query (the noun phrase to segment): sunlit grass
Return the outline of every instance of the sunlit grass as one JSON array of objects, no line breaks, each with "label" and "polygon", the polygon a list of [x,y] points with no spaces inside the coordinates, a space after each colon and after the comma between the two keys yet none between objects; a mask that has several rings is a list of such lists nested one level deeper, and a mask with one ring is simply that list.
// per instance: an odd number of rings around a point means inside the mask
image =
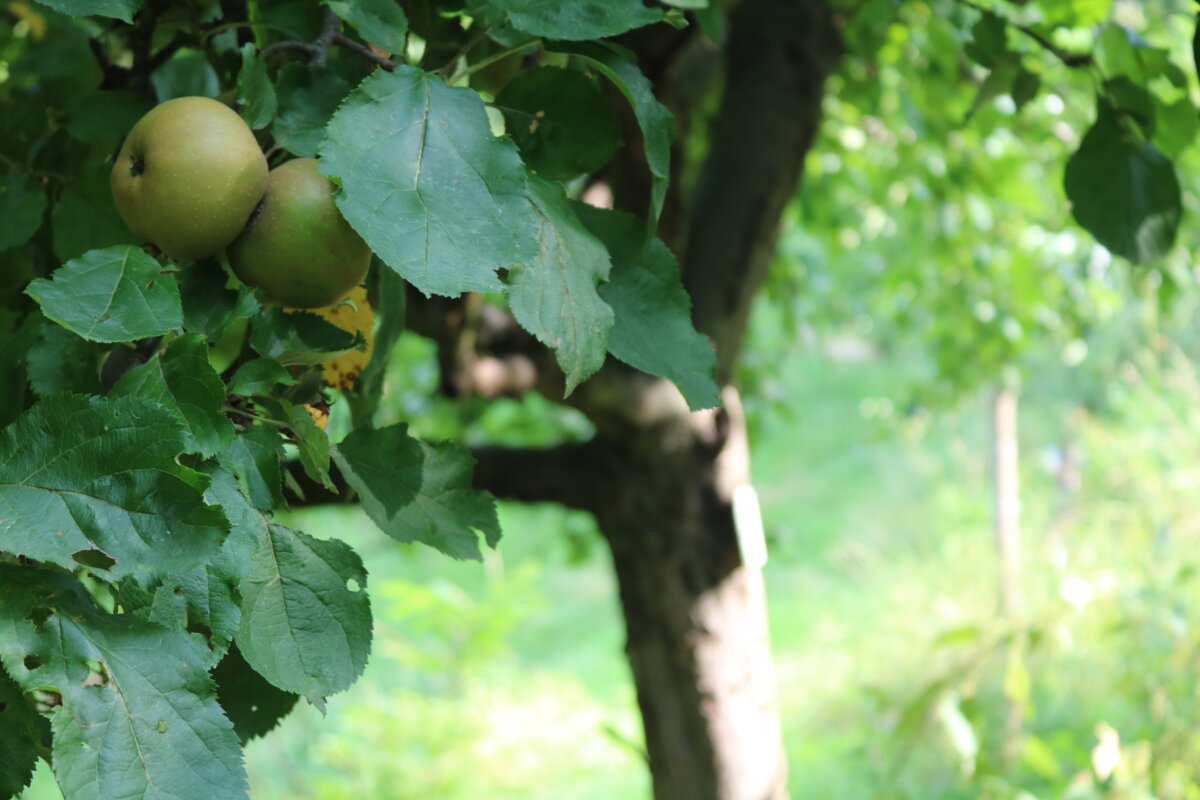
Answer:
[{"label": "sunlit grass", "polygon": [[[1098,729],[1117,731],[1124,787],[1157,786],[1161,800],[1190,800],[1197,710],[1194,542],[1200,528],[1190,502],[1200,450],[1189,436],[1200,401],[1200,381],[1183,374],[1133,376],[1115,391],[1116,407],[1106,419],[1086,416],[1047,390],[1026,389],[1022,403],[1024,529],[1030,634],[1023,664],[1030,684],[1023,747],[1016,762],[1003,766],[995,758],[1003,731],[1006,623],[998,618],[989,493],[986,397],[969,398],[955,413],[899,412],[881,401],[909,378],[912,367],[894,359],[842,364],[813,354],[792,353],[779,362],[779,387],[790,410],[757,406],[754,473],[772,546],[766,577],[793,797],[843,800],[1104,797],[1091,770]],[[650,792],[632,683],[623,654],[623,625],[607,553],[589,517],[553,507],[504,505],[501,510],[505,539],[483,562],[454,562],[426,548],[400,545],[381,535],[357,509],[329,508],[298,512],[288,522],[315,535],[343,537],[361,553],[368,568],[377,635],[367,673],[349,692],[330,698],[327,718],[304,704],[278,730],[246,750],[254,796],[306,800],[648,798]],[[1088,453],[1085,486],[1064,528],[1060,495],[1043,456],[1069,425]],[[59,796],[43,767],[28,800]],[[954,740],[954,719],[964,724],[971,741]],[[966,745],[977,748],[977,757],[963,761]]]}]

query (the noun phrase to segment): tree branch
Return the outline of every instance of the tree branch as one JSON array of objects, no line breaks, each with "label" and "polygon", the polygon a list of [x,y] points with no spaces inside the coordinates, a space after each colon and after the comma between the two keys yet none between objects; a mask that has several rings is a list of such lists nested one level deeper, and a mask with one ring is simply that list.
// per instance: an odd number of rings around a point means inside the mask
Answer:
[{"label": "tree branch", "polygon": [[[473,481],[474,488],[489,491],[498,498],[527,502],[555,502],[570,507],[594,512],[610,501],[614,484],[621,471],[619,457],[594,440],[588,442],[567,444],[546,448],[517,448],[485,446],[471,450],[476,462]],[[310,479],[298,462],[288,461],[282,467],[290,474],[285,486],[289,506],[293,508],[358,503],[358,497],[334,463],[330,464],[331,489]],[[300,487],[300,495],[290,486]]]},{"label": "tree branch", "polygon": [[310,62],[318,66],[324,66],[330,50],[339,31],[340,20],[330,8],[324,7],[321,29],[315,38],[309,42],[294,40],[287,40],[274,43],[262,49],[260,55],[266,59],[280,52],[291,51],[299,51],[306,54]]},{"label": "tree branch", "polygon": [[693,317],[698,329],[714,339],[718,351],[717,382],[728,383],[745,329],[751,304],[766,275],[776,242],[776,231],[782,212],[799,187],[804,158],[818,130],[825,80],[843,49],[828,6],[819,0],[742,0],[731,18],[726,90],[712,134],[709,153],[696,192],[683,260],[684,281],[693,302]]},{"label": "tree branch", "polygon": [[168,61],[177,51],[186,46],[195,44],[195,39],[189,33],[178,32],[168,43],[150,56],[147,63],[147,68],[151,73]]},{"label": "tree branch", "polygon": [[330,8],[326,7],[321,30],[315,39],[310,42],[288,40],[274,43],[262,49],[261,54],[264,59],[284,51],[299,51],[306,54],[310,62],[318,66],[323,66],[326,62],[329,52],[335,45],[348,48],[388,71],[394,70],[398,64],[392,60],[379,56],[368,47],[340,33],[340,20]]},{"label": "tree branch", "polygon": [[612,487],[620,472],[616,457],[594,439],[586,443],[566,444],[548,448],[512,448],[492,446],[474,448],[472,452],[477,462],[474,474],[474,487],[488,491],[499,498],[528,502],[555,502],[570,507],[594,512],[605,505],[612,496]]},{"label": "tree branch", "polygon": [[960,0],[963,4],[984,14],[991,14],[1003,23],[1033,40],[1044,49],[1058,59],[1069,68],[1080,68],[1090,66],[1094,63],[1091,53],[1073,53],[1060,47],[1036,30],[1028,26],[1017,23],[1005,17],[970,0]]},{"label": "tree branch", "polygon": [[339,31],[341,22],[339,17],[330,7],[326,6],[323,12],[322,28],[313,43],[317,49],[318,54],[312,62],[318,66],[325,66],[328,54],[333,45],[335,37]]},{"label": "tree branch", "polygon": [[389,59],[378,55],[368,47],[347,37],[339,32],[334,35],[333,40],[334,44],[348,48],[361,55],[387,71],[393,71],[399,64]]},{"label": "tree branch", "polygon": [[304,53],[309,56],[310,60],[315,60],[319,54],[317,45],[312,42],[305,42],[293,40],[286,40],[271,44],[261,50],[260,54],[264,60],[278,53],[288,51],[299,51]]}]

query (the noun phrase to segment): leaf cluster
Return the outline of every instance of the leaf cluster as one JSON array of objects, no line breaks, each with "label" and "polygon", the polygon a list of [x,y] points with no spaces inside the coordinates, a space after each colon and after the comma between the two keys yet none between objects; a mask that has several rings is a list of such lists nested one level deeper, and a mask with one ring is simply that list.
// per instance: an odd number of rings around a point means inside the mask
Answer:
[{"label": "leaf cluster", "polygon": [[1071,365],[1077,363],[1093,330],[1143,286],[1162,285],[1161,297],[1196,283],[1191,232],[1183,221],[1197,154],[1196,78],[1189,51],[1195,23],[1192,4],[1167,1],[1138,4],[1137,10],[1107,0],[1000,2],[943,1],[927,3],[866,2],[845,29],[849,51],[831,87],[823,138],[814,149],[779,260],[804,264],[803,270],[777,271],[773,291],[794,298],[805,319],[822,325],[847,323],[889,347],[912,346],[934,366],[919,391],[931,400],[950,400],[981,384],[1005,379],[1036,347],[1047,345]]},{"label": "leaf cluster", "polygon": [[[535,339],[553,350],[568,393],[613,357],[676,383],[694,409],[717,404],[712,347],[693,327],[676,260],[652,234],[667,188],[672,123],[628,51],[606,39],[651,23],[682,23],[682,12],[639,2],[479,0],[398,4],[389,0],[341,0],[320,4],[143,0],[48,0],[42,4],[14,3],[0,16],[0,326],[0,564],[0,797],[12,797],[28,782],[37,757],[50,759],[62,791],[74,800],[135,796],[230,799],[247,793],[240,744],[265,733],[302,698],[316,705],[355,682],[370,654],[372,620],[365,565],[350,546],[281,525],[277,513],[316,490],[358,502],[384,533],[401,542],[421,542],[454,558],[477,559],[500,538],[494,499],[472,487],[473,460],[461,444],[420,441],[405,422],[374,427],[388,356],[402,329],[409,285],[422,294],[491,293]],[[179,264],[138,243],[114,209],[105,177],[125,133],[153,104],[188,94],[215,97],[237,109],[273,163],[314,155],[335,186],[338,209],[376,254],[365,292],[377,329],[347,331],[325,320],[336,316],[266,306],[233,275],[224,257]],[[616,103],[627,104],[643,138],[652,189],[647,220],[579,203],[580,191],[624,144]],[[328,386],[329,363],[356,353],[355,377]],[[353,411],[331,438],[319,412],[341,403]]]}]

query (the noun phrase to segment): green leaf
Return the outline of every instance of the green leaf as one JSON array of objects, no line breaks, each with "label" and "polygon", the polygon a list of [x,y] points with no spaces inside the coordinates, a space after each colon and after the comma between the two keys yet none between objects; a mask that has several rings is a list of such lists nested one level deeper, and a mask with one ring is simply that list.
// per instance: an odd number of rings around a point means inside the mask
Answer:
[{"label": "green leaf", "polygon": [[233,472],[210,461],[200,466],[212,482],[203,497],[209,504],[221,507],[231,523],[230,533],[211,563],[180,574],[171,575],[141,587],[126,581],[122,583],[119,599],[124,609],[165,627],[199,637],[204,642],[206,667],[215,666],[229,648],[240,621],[240,596],[236,589],[249,570],[260,539],[266,530],[266,520],[262,513],[255,509],[240,489]]},{"label": "green leaf", "polygon": [[972,39],[964,49],[967,55],[978,64],[989,69],[995,67],[998,61],[1007,55],[1007,24],[1000,16],[986,11],[971,29]]},{"label": "green leaf", "polygon": [[7,391],[0,393],[0,425],[7,425],[17,418],[25,409],[29,397],[25,388],[27,381],[27,370],[30,365],[30,351],[41,328],[54,326],[47,326],[34,315],[29,315],[17,330],[0,337],[0,386],[8,387]]},{"label": "green leaf", "polygon": [[273,418],[286,423],[293,435],[302,467],[307,475],[313,480],[332,490],[336,488],[329,478],[330,446],[329,438],[324,430],[318,428],[310,412],[302,405],[297,405],[284,400],[273,398],[260,398],[254,402]]},{"label": "green leaf", "polygon": [[1095,57],[1097,65],[1108,80],[1123,75],[1140,85],[1145,85],[1158,76],[1167,72],[1171,64],[1169,51],[1152,47],[1134,31],[1118,23],[1106,25],[1098,37]]},{"label": "green leaf", "polygon": [[347,482],[358,492],[364,510],[385,533],[401,542],[421,542],[457,559],[481,559],[476,531],[482,532],[488,545],[494,547],[501,537],[494,500],[490,494],[471,489],[474,460],[465,448],[451,443],[427,443],[409,437],[405,423],[379,429],[358,428],[333,449],[333,456]]},{"label": "green leaf", "polygon": [[247,494],[242,491],[237,475],[226,466],[211,461],[201,465],[200,470],[210,478],[210,484],[204,494],[205,501],[222,509],[231,524],[230,532],[222,546],[219,554],[208,567],[211,573],[235,588],[244,578],[249,571],[252,558],[265,531],[267,522],[262,512],[255,508]]},{"label": "green leaf", "polygon": [[277,101],[275,89],[268,76],[265,61],[259,56],[253,43],[245,43],[241,49],[242,61],[238,76],[238,101],[241,105],[241,115],[249,127],[256,130],[267,127],[274,119],[277,108]]},{"label": "green leaf", "polygon": [[253,318],[250,340],[251,347],[262,356],[274,359],[284,366],[317,364],[340,355],[357,346],[358,339],[353,335],[327,322],[314,314],[302,313],[289,313],[277,308],[270,308]]},{"label": "green leaf", "polygon": [[[704,8],[695,10],[693,14],[700,29],[712,42],[719,43],[724,40],[725,22],[725,13],[721,2],[708,2]],[[860,16],[856,13],[855,17]]]},{"label": "green leaf", "polygon": [[640,0],[477,0],[468,6],[488,19],[502,18],[505,14],[512,27],[535,36],[561,40],[589,40],[618,35],[629,30],[661,21],[664,14],[659,10],[648,9]]},{"label": "green leaf", "polygon": [[1104,21],[1108,16],[1114,0],[1037,0],[1037,4],[1041,9],[1046,22],[1052,25],[1076,28],[1088,27]]},{"label": "green leaf", "polygon": [[0,251],[21,245],[28,241],[40,226],[47,203],[45,189],[36,177],[27,173],[11,171],[0,186]]},{"label": "green leaf", "polygon": [[514,267],[509,277],[509,304],[520,325],[556,351],[556,358],[566,377],[566,394],[603,365],[608,335],[613,323],[613,312],[599,295],[596,285],[607,278],[611,267],[609,255],[603,246],[581,223],[559,184],[532,177],[529,181],[530,201],[539,216],[537,232],[538,253],[531,262]]},{"label": "green leaf", "polygon": [[[141,117],[153,107],[153,103],[146,98],[132,91],[117,90],[113,91],[91,91],[74,97],[63,109],[65,127],[72,136],[82,142],[96,146],[94,151],[108,155],[118,148],[125,136]],[[107,171],[104,175],[107,184]]]},{"label": "green leaf", "polygon": [[132,245],[137,243],[137,238],[127,227],[117,211],[112,199],[108,170],[91,172],[68,184],[52,214],[54,252],[60,261],[65,262],[79,257],[89,251],[119,245]]},{"label": "green leaf", "polygon": [[239,366],[230,381],[228,387],[229,393],[242,395],[271,394],[278,385],[294,385],[298,380],[278,362],[273,359],[261,358],[248,361]]},{"label": "green leaf", "polygon": [[69,16],[101,16],[119,19],[127,23],[131,23],[134,14],[141,5],[141,0],[37,0],[42,4]]},{"label": "green leaf", "polygon": [[250,572],[240,586],[243,597],[242,616],[236,639],[239,650],[254,670],[280,689],[316,699],[347,689],[361,673],[370,650],[372,625],[369,601],[365,590],[367,577],[360,559],[348,545],[336,540],[319,540],[279,525],[271,525],[260,541]]},{"label": "green leaf", "polygon": [[219,78],[203,51],[183,48],[151,75],[151,82],[154,87],[157,101],[161,103],[173,98],[191,96],[217,97],[221,89]]},{"label": "green leaf", "polygon": [[195,636],[204,643],[203,656],[206,668],[212,668],[228,649],[240,617],[240,609],[235,586],[221,579],[206,567],[197,568],[150,582],[149,588],[144,588],[131,581],[123,582],[117,597],[124,611],[148,620],[170,630]]},{"label": "green leaf", "polygon": [[187,570],[211,560],[228,530],[228,523],[220,510],[206,506],[199,489],[182,479],[173,460],[182,451],[183,437],[177,423],[165,409],[140,399],[56,395],[38,403],[0,434],[0,550],[73,570],[82,565],[109,581],[131,576],[142,584],[160,575]]},{"label": "green leaf", "polygon": [[115,798],[171,798],[175,800],[245,800],[247,782],[237,737],[218,705],[199,647],[187,637],[130,615],[110,615],[98,610],[82,586],[72,577],[37,568],[0,566],[0,654],[18,684],[27,691],[50,688],[60,694],[63,702],[52,714],[55,777],[64,795],[74,800],[111,800]]},{"label": "green leaf", "polygon": [[283,451],[283,437],[276,431],[260,425],[248,428],[236,436],[225,463],[234,472],[243,491],[255,507],[267,514],[277,508],[285,506],[282,490],[281,458]]},{"label": "green leaf", "polygon": [[1168,104],[1154,97],[1156,123],[1153,142],[1167,157],[1173,159],[1177,158],[1191,145],[1200,129],[1200,117],[1194,104],[1190,98],[1186,96],[1173,103]]},{"label": "green leaf", "polygon": [[499,291],[503,288],[495,271],[534,256],[533,217],[522,195],[526,174],[512,141],[493,136],[479,94],[466,88],[450,88],[435,76],[412,67],[399,67],[394,72],[378,71],[363,81],[336,113],[321,149],[321,171],[341,186],[335,196],[341,212],[372,249],[390,267],[423,292],[454,296],[466,291]]},{"label": "green leaf", "polygon": [[578,56],[607,77],[626,98],[633,110],[643,134],[647,161],[652,178],[651,197],[649,211],[651,228],[655,227],[661,213],[670,178],[670,150],[674,135],[674,123],[670,111],[656,99],[650,82],[637,68],[628,52],[612,44],[587,42],[575,44],[554,44],[553,49]]},{"label": "green leaf", "polygon": [[182,326],[189,331],[203,333],[214,347],[234,321],[247,319],[257,314],[260,308],[252,293],[244,287],[241,291],[226,288],[224,273],[212,261],[200,261],[183,267],[179,274],[184,322]]},{"label": "green leaf", "polygon": [[405,282],[394,271],[383,269],[373,269],[368,279],[377,281],[376,285],[368,287],[374,301],[377,326],[374,336],[374,346],[370,361],[356,380],[352,391],[346,393],[355,425],[372,420],[381,400],[386,372],[395,345],[405,330],[407,303],[407,291]]},{"label": "green leaf", "polygon": [[1020,68],[1012,83],[1010,92],[1015,106],[1019,109],[1025,106],[1036,97],[1040,88],[1041,80],[1039,75],[1022,68]]},{"label": "green leaf", "polygon": [[40,304],[45,315],[84,338],[100,342],[124,342],[165,334],[182,327],[182,310],[178,284],[169,271],[136,246],[118,246],[89,252],[57,269],[50,280],[38,279],[32,282],[26,291]]},{"label": "green leaf", "polygon": [[99,346],[79,337],[59,325],[43,324],[37,339],[30,347],[27,368],[28,379],[35,393],[42,398],[61,392],[75,392],[83,394],[101,394],[101,385],[99,371]]},{"label": "green leaf", "polygon": [[254,738],[261,737],[273,730],[295,705],[299,695],[283,691],[272,685],[250,667],[237,648],[232,646],[213,672],[213,678],[217,685],[218,700],[243,744]]},{"label": "green leaf", "polygon": [[1123,128],[1116,114],[1107,104],[1101,103],[1097,119],[1066,166],[1064,184],[1076,221],[1110,251],[1135,263],[1149,263],[1161,258],[1173,244],[1182,214],[1180,188],[1173,164],[1149,142],[1132,140]]},{"label": "green leaf", "polygon": [[331,443],[326,432],[317,426],[315,421],[308,409],[301,405],[287,404],[287,420],[292,431],[302,467],[308,476],[332,491],[336,488],[329,476]]},{"label": "green leaf", "polygon": [[366,41],[390,54],[403,53],[408,24],[404,13],[394,0],[348,0],[344,1],[331,1],[326,3],[340,18],[353,26]]},{"label": "green leaf", "polygon": [[49,728],[47,720],[38,714],[29,698],[6,673],[4,667],[0,663],[0,756],[0,797],[7,798],[19,794],[30,782],[37,764],[38,754],[37,746],[49,738]]},{"label": "green leaf", "polygon": [[170,343],[165,352],[156,354],[148,363],[131,369],[120,378],[109,394],[116,396],[137,396],[157,402],[169,411],[183,427],[186,451],[210,457],[226,450],[233,442],[233,425],[221,410],[226,394],[225,386],[209,362],[206,344],[200,334],[189,334]]},{"label": "green leaf", "polygon": [[350,86],[334,72],[293,62],[280,72],[276,87],[279,111],[272,125],[272,135],[278,145],[300,157],[314,157],[325,135],[325,128],[331,117],[350,90]]},{"label": "green leaf", "polygon": [[1141,130],[1141,135],[1147,138],[1153,137],[1156,126],[1156,118],[1154,98],[1150,91],[1125,76],[1119,77],[1105,81],[1103,94],[1106,101],[1118,115],[1126,120],[1135,122]]},{"label": "green leaf", "polygon": [[548,67],[527,71],[509,82],[496,98],[496,105],[504,114],[508,131],[518,146],[526,164],[547,179],[560,180],[595,171],[609,161],[621,141],[619,123],[615,113],[591,79],[577,71]]},{"label": "green leaf", "polygon": [[587,227],[608,249],[614,263],[608,282],[600,286],[600,295],[614,311],[615,321],[608,340],[608,350],[617,358],[642,371],[671,380],[678,386],[693,410],[720,405],[719,390],[715,382],[716,357],[712,342],[693,327],[690,300],[683,286],[675,257],[658,238],[646,241],[641,224],[635,217],[619,212],[575,204],[579,217]]}]

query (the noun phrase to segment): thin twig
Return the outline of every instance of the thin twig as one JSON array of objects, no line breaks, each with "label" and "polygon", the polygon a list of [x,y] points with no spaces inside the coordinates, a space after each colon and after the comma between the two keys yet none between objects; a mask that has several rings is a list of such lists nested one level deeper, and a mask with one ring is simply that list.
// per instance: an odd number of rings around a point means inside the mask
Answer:
[{"label": "thin twig", "polygon": [[353,40],[338,32],[333,36],[333,43],[339,46],[345,47],[354,51],[388,71],[394,70],[399,64],[387,58],[380,56],[369,48],[358,42]]},{"label": "thin twig", "polygon": [[324,10],[323,24],[320,33],[313,43],[318,48],[317,55],[312,62],[318,66],[324,66],[329,52],[333,45],[335,36],[339,33],[340,19],[330,7],[326,6]]},{"label": "thin twig", "polygon": [[463,79],[496,62],[540,44],[540,40],[532,40],[521,45],[511,48],[479,61],[460,71],[446,80],[447,84],[453,86]]},{"label": "thin twig", "polygon": [[170,41],[151,56],[147,64],[147,68],[151,73],[168,61],[176,52],[185,46],[191,46],[196,43],[193,37],[189,33],[178,32]]},{"label": "thin twig", "polygon": [[284,32],[287,30],[280,26],[262,22],[239,21],[235,22],[225,23],[207,28],[200,37],[201,41],[206,41],[211,38],[231,30],[242,29],[260,29]]},{"label": "thin twig", "polygon": [[1006,25],[1029,37],[1043,48],[1061,61],[1067,68],[1080,68],[1090,66],[1094,63],[1091,53],[1073,53],[1060,47],[1032,28],[1013,21],[971,0],[959,0],[965,5],[982,13],[991,14],[999,19]]},{"label": "thin twig", "polygon": [[480,29],[478,33],[467,41],[462,47],[438,72],[444,78],[449,74],[451,69],[456,66],[459,60],[465,56],[481,41],[486,37],[487,33],[491,31],[491,27],[485,26]]},{"label": "thin twig", "polygon": [[279,52],[291,50],[296,50],[301,51],[309,55],[309,57],[315,59],[317,52],[317,47],[314,43],[288,40],[274,43],[262,49],[261,55],[265,60]]},{"label": "thin twig", "polygon": [[310,62],[318,66],[324,66],[330,51],[335,45],[345,47],[359,54],[388,71],[394,70],[398,66],[396,62],[378,55],[369,48],[340,33],[341,21],[331,9],[326,8],[320,33],[313,41],[307,42],[290,40],[274,43],[262,49],[261,54],[264,60],[281,51],[293,50],[305,53],[308,57]]}]

